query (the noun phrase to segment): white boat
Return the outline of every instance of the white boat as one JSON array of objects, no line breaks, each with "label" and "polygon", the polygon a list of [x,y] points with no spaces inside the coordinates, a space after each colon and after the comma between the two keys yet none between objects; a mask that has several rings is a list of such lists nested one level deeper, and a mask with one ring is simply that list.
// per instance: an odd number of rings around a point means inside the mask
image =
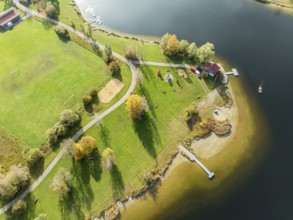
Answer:
[{"label": "white boat", "polygon": [[259,95],[260,94],[264,92],[263,91],[262,85],[259,85],[258,90]]}]

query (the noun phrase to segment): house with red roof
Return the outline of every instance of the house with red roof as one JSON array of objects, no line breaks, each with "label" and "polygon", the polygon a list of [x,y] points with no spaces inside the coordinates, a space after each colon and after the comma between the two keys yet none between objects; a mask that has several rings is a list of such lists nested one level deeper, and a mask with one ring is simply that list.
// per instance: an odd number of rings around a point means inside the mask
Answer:
[{"label": "house with red roof", "polygon": [[0,27],[1,27],[6,30],[10,28],[19,22],[20,18],[20,14],[14,7],[10,8],[0,14]]},{"label": "house with red roof", "polygon": [[218,65],[218,64],[210,62],[207,63],[207,64],[203,66],[203,69],[209,73],[209,75],[213,77],[220,71],[221,67],[221,66]]}]

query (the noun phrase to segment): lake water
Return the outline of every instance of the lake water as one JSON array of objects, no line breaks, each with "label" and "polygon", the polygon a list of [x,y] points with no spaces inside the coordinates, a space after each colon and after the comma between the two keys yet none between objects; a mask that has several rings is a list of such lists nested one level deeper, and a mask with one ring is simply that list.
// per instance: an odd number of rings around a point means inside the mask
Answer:
[{"label": "lake water", "polygon": [[[191,169],[197,169],[186,164],[178,167],[169,178],[169,182],[162,186],[162,193],[158,190],[158,196],[157,209],[145,203],[126,212],[138,213],[143,210],[148,210],[149,219],[252,219],[292,220],[293,203],[293,162],[292,117],[293,107],[291,86],[293,82],[293,16],[273,10],[251,0],[150,0],[146,1],[128,0],[77,0],[82,10],[102,17],[103,24],[119,31],[134,34],[161,36],[166,32],[175,33],[179,38],[194,41],[199,45],[208,41],[215,44],[217,54],[227,60],[240,71],[241,82],[246,81],[243,92],[249,94],[249,98],[258,105],[252,103],[251,106],[260,106],[260,110],[256,110],[254,115],[255,131],[260,137],[254,146],[267,152],[254,151],[256,158],[264,158],[257,164],[252,157],[246,157],[245,161],[250,169],[246,168],[245,164],[237,165],[237,174],[226,178],[222,185],[225,190],[219,191],[220,185],[205,190],[206,194],[201,193],[196,189],[208,184],[201,181],[202,175],[191,176]],[[255,94],[258,85],[262,80],[264,84],[264,93],[261,97]],[[267,126],[271,128],[269,143],[264,142],[263,137]],[[176,192],[177,185],[185,185],[180,193]],[[174,180],[180,173],[184,173],[177,184]],[[161,202],[159,197],[165,197],[167,190],[170,196]],[[138,215],[136,219],[144,219],[142,215]],[[240,175],[246,176],[240,182]],[[228,190],[227,186],[231,187],[231,194]],[[260,119],[263,115],[267,120]],[[217,185],[218,180],[211,184]],[[259,153],[266,156],[260,157]],[[250,162],[254,164],[250,167]],[[191,187],[192,183],[196,187]],[[131,218],[136,218],[133,214]],[[219,173],[221,169],[217,168]]]}]

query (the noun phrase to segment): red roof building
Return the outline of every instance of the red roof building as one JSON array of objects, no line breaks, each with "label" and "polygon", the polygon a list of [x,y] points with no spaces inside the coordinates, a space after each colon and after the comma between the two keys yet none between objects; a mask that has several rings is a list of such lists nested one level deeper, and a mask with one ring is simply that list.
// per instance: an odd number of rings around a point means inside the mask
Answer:
[{"label": "red roof building", "polygon": [[10,8],[0,14],[0,27],[5,28],[3,29],[8,29],[18,22],[20,18],[20,13],[14,8]]},{"label": "red roof building", "polygon": [[203,65],[203,69],[209,73],[209,75],[214,76],[220,71],[221,67],[215,63],[208,62],[204,67]]}]

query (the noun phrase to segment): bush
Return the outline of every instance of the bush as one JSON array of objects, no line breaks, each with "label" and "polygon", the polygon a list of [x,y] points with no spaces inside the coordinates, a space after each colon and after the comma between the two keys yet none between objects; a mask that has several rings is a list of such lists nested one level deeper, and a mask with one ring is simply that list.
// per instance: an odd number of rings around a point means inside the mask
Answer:
[{"label": "bush", "polygon": [[0,179],[0,198],[3,199],[10,199],[14,197],[18,192],[29,184],[31,178],[28,171],[27,167],[23,167],[19,165],[18,166],[14,165],[12,166],[11,166],[8,172],[4,177]]},{"label": "bush", "polygon": [[66,31],[68,30],[60,26],[56,26],[55,31],[58,36],[64,39],[70,39],[70,36],[68,31]]},{"label": "bush", "polygon": [[137,50],[135,46],[133,45],[131,46],[130,46],[124,49],[124,55],[127,59],[138,60]]},{"label": "bush", "polygon": [[92,96],[89,95],[83,96],[82,100],[84,105],[84,106],[88,106],[88,105],[92,104],[92,100],[93,100]]},{"label": "bush", "polygon": [[26,205],[27,206],[25,201],[23,200],[18,200],[12,207],[11,213],[14,215],[20,215],[24,213],[26,209]]},{"label": "bush", "polygon": [[65,110],[60,114],[59,119],[60,124],[61,124],[68,128],[69,127],[71,127],[75,125],[80,122],[81,119],[79,114],[78,114],[72,110],[70,109],[66,109],[68,110]]},{"label": "bush", "polygon": [[113,76],[118,73],[120,72],[120,67],[119,63],[115,60],[112,60],[108,65],[108,67],[111,73],[111,76]]},{"label": "bush", "polygon": [[46,133],[47,139],[50,144],[50,145],[54,145],[58,143],[59,139],[57,135],[55,130],[53,129],[55,128],[49,128]]},{"label": "bush", "polygon": [[36,218],[33,219],[36,220],[47,220],[48,218],[47,219],[47,214],[44,214],[43,213],[39,214]]},{"label": "bush", "polygon": [[191,106],[186,109],[185,110],[184,114],[184,118],[186,122],[190,122],[194,117],[197,117],[199,112],[198,111],[194,104],[191,105]]},{"label": "bush", "polygon": [[79,142],[80,143],[84,153],[86,154],[84,155],[89,155],[96,147],[96,141],[93,137],[89,136],[84,136],[84,138],[83,136]]},{"label": "bush", "polygon": [[72,185],[72,180],[73,178],[70,172],[64,168],[61,168],[55,176],[51,185],[52,189],[54,192],[58,192],[61,196],[65,197],[71,191]]},{"label": "bush", "polygon": [[31,170],[36,166],[38,162],[44,158],[44,156],[42,152],[40,151],[42,150],[36,149],[31,149],[29,153],[29,155],[27,161],[27,167]]},{"label": "bush", "polygon": [[89,94],[92,98],[96,98],[98,93],[97,89],[93,88],[90,88],[89,93]]},{"label": "bush", "polygon": [[58,123],[51,128],[47,130],[46,135],[47,133],[47,140],[48,140],[50,144],[54,145],[58,143],[59,139],[65,137],[68,133],[68,129],[65,125]]},{"label": "bush", "polygon": [[57,11],[55,7],[55,6],[50,3],[47,3],[47,5],[45,11],[46,15],[50,18],[54,19],[57,18]]}]

